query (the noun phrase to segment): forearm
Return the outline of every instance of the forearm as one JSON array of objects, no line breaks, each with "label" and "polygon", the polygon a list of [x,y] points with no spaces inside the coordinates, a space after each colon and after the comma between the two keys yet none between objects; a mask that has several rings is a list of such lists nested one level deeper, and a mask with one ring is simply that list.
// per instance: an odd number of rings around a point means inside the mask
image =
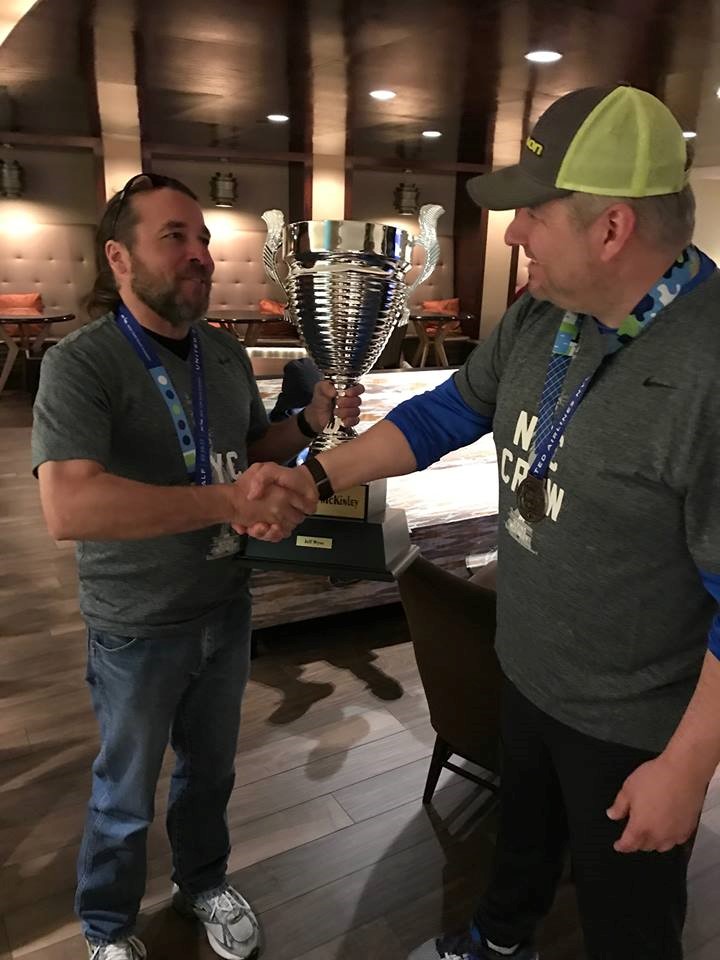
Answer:
[{"label": "forearm", "polygon": [[702,783],[708,783],[720,762],[720,661],[708,651],[694,694],[680,723],[663,754],[666,759],[681,768]]},{"label": "forearm", "polygon": [[319,461],[326,472],[335,491],[345,490],[357,484],[376,479],[409,474],[417,469],[415,456],[403,433],[391,422],[383,419],[357,438],[318,456]]},{"label": "forearm", "polygon": [[144,539],[188,532],[232,520],[233,512],[229,485],[189,486],[155,486],[125,479],[103,472],[76,484],[66,483],[50,498],[42,498],[49,533],[57,540],[127,540]]},{"label": "forearm", "polygon": [[297,425],[297,417],[293,416],[278,422],[272,423],[264,435],[248,447],[248,463],[263,462],[285,463],[310,444],[311,440],[301,432]]}]

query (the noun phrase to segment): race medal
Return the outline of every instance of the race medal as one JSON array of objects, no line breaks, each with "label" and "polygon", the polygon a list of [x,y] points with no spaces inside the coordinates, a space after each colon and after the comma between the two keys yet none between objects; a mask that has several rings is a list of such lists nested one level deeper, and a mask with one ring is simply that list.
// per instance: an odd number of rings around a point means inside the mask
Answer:
[{"label": "race medal", "polygon": [[520,484],[517,489],[517,506],[520,514],[528,523],[537,523],[545,518],[547,509],[547,499],[544,480],[529,474]]}]

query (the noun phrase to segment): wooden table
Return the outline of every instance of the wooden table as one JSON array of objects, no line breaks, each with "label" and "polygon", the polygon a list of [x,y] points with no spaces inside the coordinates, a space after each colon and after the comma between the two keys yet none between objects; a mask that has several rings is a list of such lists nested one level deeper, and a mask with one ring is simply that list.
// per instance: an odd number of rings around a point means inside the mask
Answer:
[{"label": "wooden table", "polygon": [[[473,319],[472,314],[462,313],[453,314],[420,312],[411,314],[410,317],[418,337],[419,343],[411,362],[414,367],[424,367],[430,350],[434,350],[437,361],[441,367],[448,367],[449,365],[444,346],[445,339],[463,319]],[[435,336],[430,337],[426,329],[428,325],[437,326]]]},{"label": "wooden table", "polygon": [[[17,357],[21,350],[27,355],[39,355],[43,343],[51,332],[53,324],[68,321],[75,319],[75,314],[69,314],[17,316],[0,315],[0,339],[7,345],[8,351],[5,361],[0,372],[0,392],[1,394],[10,375]],[[7,327],[18,327],[18,334],[11,334],[7,332]],[[33,327],[41,327],[35,331]]]},{"label": "wooden table", "polygon": [[[215,324],[221,327],[243,342],[245,346],[251,347],[257,344],[263,325],[268,322],[282,321],[284,317],[270,314],[261,314],[257,311],[229,310],[213,310],[211,315],[206,318],[209,323]],[[241,327],[246,327],[242,335]]]},{"label": "wooden table", "polygon": [[[452,452],[426,470],[388,480],[387,495],[388,504],[405,510],[413,544],[418,546],[428,559],[461,576],[467,576],[465,560],[468,554],[486,555],[497,545],[498,476],[497,456],[492,436],[488,435],[471,445]],[[251,583],[253,596],[253,624],[257,628],[352,611],[399,601],[398,584],[366,581],[340,586],[331,584],[326,576],[254,570]],[[451,376],[447,369],[373,371],[362,378],[365,389],[358,432],[362,433],[404,400],[438,386]],[[257,381],[261,399],[269,411],[281,389],[281,378],[262,378]]]}]

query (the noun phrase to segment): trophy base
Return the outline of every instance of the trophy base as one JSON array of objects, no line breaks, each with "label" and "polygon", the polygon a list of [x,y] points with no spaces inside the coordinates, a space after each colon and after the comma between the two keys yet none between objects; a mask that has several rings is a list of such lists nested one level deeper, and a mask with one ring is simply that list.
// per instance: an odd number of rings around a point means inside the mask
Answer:
[{"label": "trophy base", "polygon": [[419,554],[418,548],[411,544],[405,513],[400,509],[387,507],[383,513],[366,520],[356,520],[314,515],[301,523],[290,537],[278,543],[271,543],[248,538],[244,554],[237,559],[245,565],[262,570],[274,570],[330,576],[337,580],[358,580],[391,581],[397,578]]}]

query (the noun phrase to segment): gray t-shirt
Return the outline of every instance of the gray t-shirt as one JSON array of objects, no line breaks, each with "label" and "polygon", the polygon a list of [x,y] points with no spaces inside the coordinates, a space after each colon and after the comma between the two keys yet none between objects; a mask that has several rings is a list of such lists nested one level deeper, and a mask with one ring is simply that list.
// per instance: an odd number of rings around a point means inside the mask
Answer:
[{"label": "gray t-shirt", "polygon": [[[172,417],[149,374],[110,314],[65,337],[44,356],[34,412],[32,455],[34,471],[45,461],[93,459],[114,475],[153,485],[168,486],[189,484]],[[175,626],[208,623],[228,601],[248,595],[248,569],[236,562],[242,541],[226,527],[215,526],[198,531],[135,541],[82,541],[77,544],[81,612],[92,628],[118,634],[151,636],[171,633]],[[203,323],[199,327],[207,391],[213,482],[231,482],[247,467],[247,445],[266,431],[268,422],[244,347],[224,332]],[[190,364],[153,340],[154,347],[182,401],[183,409],[192,424],[192,385]]]},{"label": "gray t-shirt", "polygon": [[[720,392],[717,385],[720,356],[720,274],[716,272],[705,282],[664,309],[637,339],[606,360],[568,426],[548,475],[549,516],[533,527],[531,541],[524,541],[514,513],[517,486],[528,472],[537,408],[562,310],[526,296],[512,307],[487,342],[478,347],[454,378],[461,395],[476,412],[492,418],[500,472],[497,651],[504,671],[523,694],[541,709],[579,731],[604,740],[661,752],[684,714],[697,682],[716,605],[703,585],[699,570],[720,574]],[[585,320],[559,403],[564,404],[604,353],[601,334],[592,318]]]}]

